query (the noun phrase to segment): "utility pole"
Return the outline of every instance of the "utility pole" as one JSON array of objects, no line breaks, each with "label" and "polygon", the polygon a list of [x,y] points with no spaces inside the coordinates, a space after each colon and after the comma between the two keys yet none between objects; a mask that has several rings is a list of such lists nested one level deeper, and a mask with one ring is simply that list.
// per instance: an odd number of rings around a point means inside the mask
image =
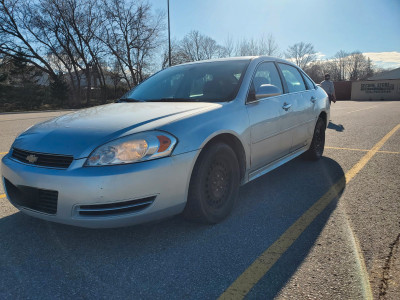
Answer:
[{"label": "utility pole", "polygon": [[168,10],[168,35],[169,51],[169,66],[171,66],[171,48],[170,31],[170,17],[169,4],[169,0],[167,0]]}]

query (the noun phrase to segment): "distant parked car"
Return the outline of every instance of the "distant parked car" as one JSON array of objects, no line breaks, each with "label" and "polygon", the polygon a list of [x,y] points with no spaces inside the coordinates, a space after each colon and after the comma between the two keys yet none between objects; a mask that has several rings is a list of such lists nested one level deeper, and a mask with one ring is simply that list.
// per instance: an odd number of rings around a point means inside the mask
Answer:
[{"label": "distant parked car", "polygon": [[24,213],[46,220],[85,227],[113,227],[140,223],[181,213],[188,219],[215,224],[227,217],[233,208],[240,186],[278,167],[303,153],[312,159],[319,159],[324,151],[325,132],[329,118],[329,103],[326,93],[320,88],[299,68],[287,61],[269,57],[241,57],[198,62],[171,67],[157,73],[129,92],[116,103],[77,111],[33,126],[17,137],[9,152],[2,160],[3,180],[8,199]]}]

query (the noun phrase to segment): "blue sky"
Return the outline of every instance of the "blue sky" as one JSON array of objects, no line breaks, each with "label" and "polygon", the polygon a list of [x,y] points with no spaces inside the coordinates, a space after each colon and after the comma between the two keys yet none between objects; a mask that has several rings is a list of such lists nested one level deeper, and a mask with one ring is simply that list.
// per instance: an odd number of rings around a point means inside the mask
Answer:
[{"label": "blue sky", "polygon": [[[338,50],[353,51],[358,50],[367,54],[377,62],[383,59],[383,66],[400,66],[400,0],[394,0],[334,0],[326,1],[320,0],[206,0],[170,0],[171,26],[171,36],[180,39],[191,30],[196,30],[213,38],[222,45],[229,35],[235,40],[243,38],[255,38],[272,34],[280,48],[282,52],[290,45],[300,41],[312,43],[317,51],[328,58],[334,55]],[[166,10],[168,0],[148,0],[155,10]],[[389,64],[391,59],[394,64]],[[378,53],[376,57],[374,53]]]}]

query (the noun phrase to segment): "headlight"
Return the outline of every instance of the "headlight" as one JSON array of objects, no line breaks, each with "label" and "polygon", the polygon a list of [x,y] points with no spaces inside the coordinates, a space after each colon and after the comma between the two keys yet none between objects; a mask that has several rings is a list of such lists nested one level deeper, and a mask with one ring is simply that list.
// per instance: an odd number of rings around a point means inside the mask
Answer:
[{"label": "headlight", "polygon": [[169,134],[162,132],[152,131],[150,132],[145,132],[128,136],[114,140],[99,147],[90,154],[85,163],[85,166],[97,166],[123,164],[139,162],[167,156],[170,155],[177,142],[176,138]]}]

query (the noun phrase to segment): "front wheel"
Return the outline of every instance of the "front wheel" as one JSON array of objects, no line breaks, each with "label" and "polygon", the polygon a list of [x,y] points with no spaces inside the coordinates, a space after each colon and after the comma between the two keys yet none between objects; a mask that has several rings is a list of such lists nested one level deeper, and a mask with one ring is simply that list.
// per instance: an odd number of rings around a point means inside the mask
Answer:
[{"label": "front wheel", "polygon": [[317,160],[321,158],[324,150],[325,140],[325,123],[323,119],[322,118],[318,118],[315,128],[313,138],[309,149],[305,154],[306,158],[310,159],[311,160]]},{"label": "front wheel", "polygon": [[239,163],[234,151],[227,145],[223,143],[215,143],[203,150],[196,163],[191,177],[187,203],[183,213],[186,219],[213,224],[221,221],[229,215],[233,207],[238,194],[240,177]]}]

